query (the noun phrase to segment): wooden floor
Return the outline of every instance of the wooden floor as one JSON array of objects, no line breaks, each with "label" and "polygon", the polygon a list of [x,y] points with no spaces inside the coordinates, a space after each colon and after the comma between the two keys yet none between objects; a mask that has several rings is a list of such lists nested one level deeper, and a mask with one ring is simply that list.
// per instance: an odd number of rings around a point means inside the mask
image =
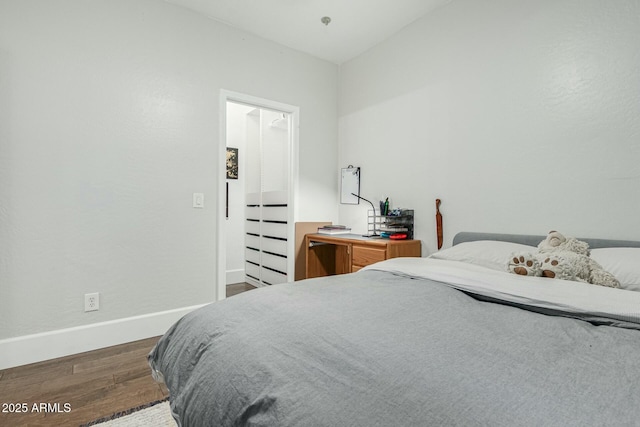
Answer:
[{"label": "wooden floor", "polygon": [[[168,393],[165,387],[155,382],[151,377],[146,356],[160,337],[148,339],[89,352],[9,369],[0,372],[0,426],[76,426],[103,417],[167,397]],[[242,283],[227,286],[227,297],[255,288],[247,284]]]},{"label": "wooden floor", "polygon": [[250,290],[255,289],[255,287],[247,283],[239,283],[235,284],[227,285],[226,290],[226,296],[228,297]]}]

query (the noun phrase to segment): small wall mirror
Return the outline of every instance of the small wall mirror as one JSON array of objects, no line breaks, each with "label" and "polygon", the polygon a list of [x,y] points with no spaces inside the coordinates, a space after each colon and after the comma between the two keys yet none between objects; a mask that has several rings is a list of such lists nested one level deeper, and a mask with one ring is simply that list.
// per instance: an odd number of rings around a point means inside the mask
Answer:
[{"label": "small wall mirror", "polygon": [[346,168],[341,168],[341,204],[359,204],[359,199],[351,193],[353,193],[359,196],[360,194],[360,167],[355,167],[350,165]]}]

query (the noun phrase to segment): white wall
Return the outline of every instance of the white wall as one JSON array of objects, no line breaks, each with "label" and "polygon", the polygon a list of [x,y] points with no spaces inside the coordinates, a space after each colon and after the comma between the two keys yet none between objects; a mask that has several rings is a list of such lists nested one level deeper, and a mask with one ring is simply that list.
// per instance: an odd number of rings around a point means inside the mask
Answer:
[{"label": "white wall", "polygon": [[226,127],[228,147],[238,148],[238,179],[227,179],[229,190],[229,216],[225,220],[226,244],[226,251],[227,285],[244,281],[244,268],[245,204],[245,181],[247,168],[246,159],[248,154],[247,149],[247,114],[256,108],[250,106],[234,103],[227,103],[227,123]]},{"label": "white wall", "polygon": [[[416,238],[423,239],[424,254],[435,251],[435,198],[442,198],[446,246],[458,230],[546,234],[552,228],[573,236],[640,239],[638,223],[640,176],[640,4],[639,0],[598,1],[594,0],[454,0],[361,56],[341,66],[339,116],[340,166],[351,164],[362,167],[361,195],[368,198],[391,197],[394,206],[416,209]],[[357,206],[341,205],[339,222],[365,230],[367,204]]]},{"label": "white wall", "polygon": [[[0,2],[0,340],[94,324],[201,304],[214,300],[215,270],[216,176],[225,172],[218,167],[220,89],[225,89],[301,107],[300,134],[299,220],[335,219],[337,202],[337,66],[226,26],[182,8],[157,0],[23,0]],[[83,293],[101,292],[101,311],[83,313]],[[192,209],[192,192],[205,193],[205,209]]]}]

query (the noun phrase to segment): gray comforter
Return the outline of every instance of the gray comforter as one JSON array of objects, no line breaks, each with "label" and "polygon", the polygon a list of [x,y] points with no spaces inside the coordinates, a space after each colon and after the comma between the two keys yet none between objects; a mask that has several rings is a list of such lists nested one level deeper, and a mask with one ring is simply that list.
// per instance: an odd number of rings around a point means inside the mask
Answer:
[{"label": "gray comforter", "polygon": [[640,330],[594,325],[577,319],[545,315],[502,304],[480,301],[458,290],[424,279],[414,279],[379,271],[364,272],[262,288],[201,308],[180,320],[165,335],[149,355],[150,364],[169,389],[172,412],[180,426],[604,426],[640,426]]}]

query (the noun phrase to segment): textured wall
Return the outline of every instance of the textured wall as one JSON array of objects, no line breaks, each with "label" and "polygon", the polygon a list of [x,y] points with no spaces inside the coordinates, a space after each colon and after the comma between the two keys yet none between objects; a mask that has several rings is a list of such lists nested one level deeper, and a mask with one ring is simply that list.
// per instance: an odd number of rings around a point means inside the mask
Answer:
[{"label": "textured wall", "polygon": [[[299,218],[336,215],[337,66],[233,29],[182,8],[157,0],[83,0],[0,2],[0,339],[202,304],[215,298],[215,206],[218,157],[220,88],[301,107],[300,141]],[[101,292],[101,311],[83,313],[83,295],[88,292]],[[193,192],[205,192],[205,209],[192,209]]]},{"label": "textured wall", "polygon": [[246,159],[247,155],[246,147],[247,131],[247,115],[254,107],[233,103],[227,103],[227,147],[239,148],[238,162],[239,160],[238,179],[230,179],[226,181],[229,189],[228,198],[229,217],[225,221],[226,243],[226,257],[227,285],[239,281],[244,281],[244,261],[245,211],[246,207],[245,198]]},{"label": "textured wall", "polygon": [[[519,0],[453,0],[365,54],[341,66],[339,124],[341,166],[352,164],[362,167],[362,196],[376,198],[390,196],[395,206],[416,208],[416,237],[424,240],[425,252],[435,251],[435,198],[441,197],[445,228],[445,244],[449,244],[455,232],[464,230],[544,234],[552,228],[576,236],[640,239],[638,216],[640,209],[640,47],[640,0],[547,0],[539,1]],[[366,206],[340,206],[340,222],[364,228]]]}]

